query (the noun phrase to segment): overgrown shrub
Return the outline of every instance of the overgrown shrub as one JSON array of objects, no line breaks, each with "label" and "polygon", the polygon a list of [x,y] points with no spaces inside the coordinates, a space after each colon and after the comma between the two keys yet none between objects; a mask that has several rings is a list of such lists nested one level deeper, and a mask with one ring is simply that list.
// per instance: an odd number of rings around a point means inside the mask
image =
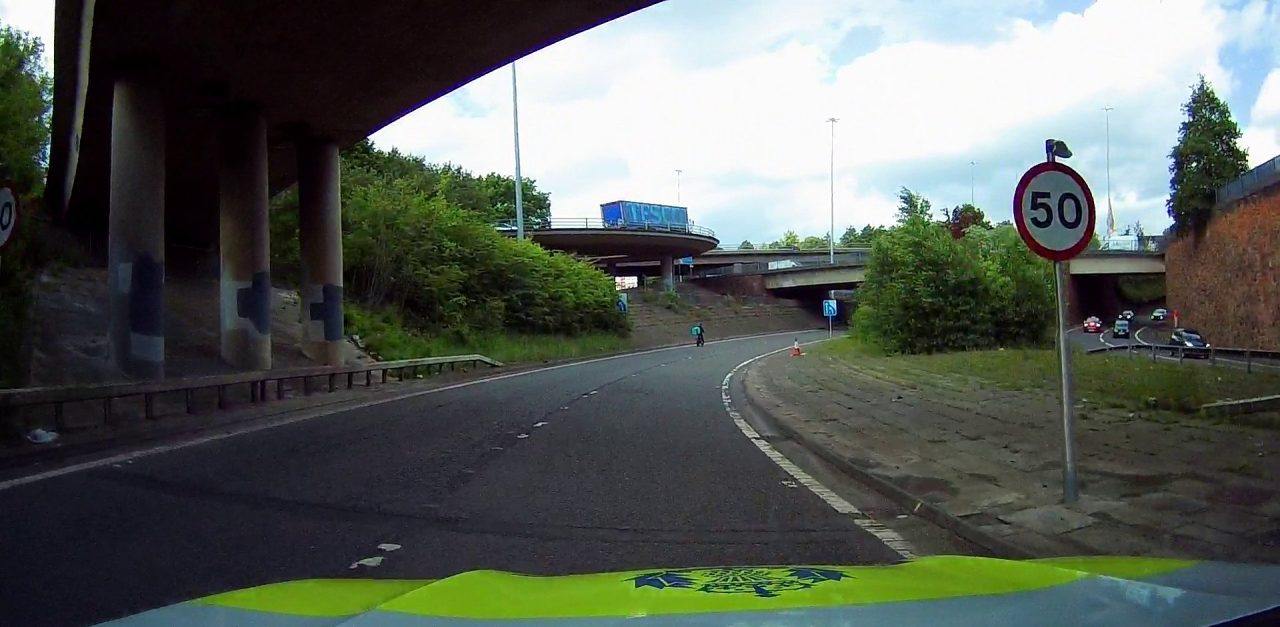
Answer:
[{"label": "overgrown shrub", "polygon": [[[563,334],[625,330],[625,319],[616,309],[616,292],[611,278],[571,256],[546,250],[529,241],[518,241],[498,233],[488,221],[494,214],[472,208],[456,199],[459,187],[467,187],[467,178],[484,181],[452,167],[443,176],[432,166],[361,144],[355,158],[344,161],[342,193],[345,290],[351,300],[402,311],[405,323],[430,332],[511,331]],[[278,277],[296,273],[299,249],[286,234],[297,231],[297,194],[287,191],[273,201],[272,227],[287,244],[273,246],[273,263]]]},{"label": "overgrown shrub", "polygon": [[893,352],[922,353],[1038,343],[1043,341],[1055,314],[1051,265],[1031,255],[1012,227],[1002,226],[992,229],[967,229],[964,238],[954,239],[946,226],[919,216],[907,216],[903,222],[874,241],[864,284],[859,291],[859,306],[853,317],[853,333],[863,341]]}]

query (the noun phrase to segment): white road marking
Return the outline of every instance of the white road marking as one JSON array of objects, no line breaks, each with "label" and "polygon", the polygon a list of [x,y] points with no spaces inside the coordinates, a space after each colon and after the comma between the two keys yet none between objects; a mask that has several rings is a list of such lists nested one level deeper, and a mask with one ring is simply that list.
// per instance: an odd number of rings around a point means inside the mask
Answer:
[{"label": "white road marking", "polygon": [[759,359],[792,349],[785,347],[749,359],[735,366],[724,378],[721,385],[722,401],[726,411],[743,434],[759,449],[800,484],[807,488],[840,514],[848,516],[858,526],[872,535],[905,559],[914,559],[915,555],[909,543],[896,532],[884,526],[823,485],[784,456],[754,430],[734,407],[729,393],[731,378],[742,368]]},{"label": "white road marking", "polygon": [[398,550],[403,547],[402,545],[393,543],[382,543],[376,546],[380,550],[387,552]]},{"label": "white road marking", "polygon": [[349,569],[355,569],[361,566],[369,568],[380,566],[385,558],[382,556],[375,556],[373,557],[365,558],[352,563],[349,567]]},{"label": "white road marking", "polygon": [[[120,463],[132,463],[135,459],[201,445],[237,436],[274,428],[333,414],[360,409],[436,393],[518,377],[624,358],[689,348],[687,344],[676,345],[561,364],[456,383],[425,390],[411,391],[378,399],[370,399],[366,402],[336,407],[330,406],[297,410],[289,413],[288,417],[271,421],[231,427],[231,430],[199,436],[191,439],[123,453],[53,469],[0,482],[0,491],[65,475]],[[805,330],[777,332],[710,341],[706,344],[718,344],[809,332]]]}]

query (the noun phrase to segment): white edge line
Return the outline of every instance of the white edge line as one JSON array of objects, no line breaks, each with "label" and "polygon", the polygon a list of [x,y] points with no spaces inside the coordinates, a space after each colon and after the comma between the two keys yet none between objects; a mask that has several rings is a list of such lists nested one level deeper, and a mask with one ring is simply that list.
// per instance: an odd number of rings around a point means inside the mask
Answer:
[{"label": "white edge line", "polygon": [[[39,473],[18,477],[0,482],[1,491],[69,474],[125,462],[144,457],[201,445],[233,437],[257,432],[340,412],[355,410],[465,387],[565,368],[581,366],[599,362],[678,349],[688,349],[691,345],[682,344],[561,364],[456,383],[426,390],[413,391],[377,399],[371,399],[364,403],[337,407],[331,405],[324,407],[297,410],[286,418],[246,425],[230,431],[205,435],[186,440],[69,465]],[[724,343],[770,337],[781,335],[793,335],[818,331],[817,328],[729,338],[712,341],[706,344]]]},{"label": "white edge line", "polygon": [[[873,536],[905,559],[915,559],[915,554],[909,543],[900,535],[872,518],[842,497],[823,485],[788,459],[763,438],[741,415],[733,406],[729,391],[732,377],[742,368],[760,359],[790,349],[785,347],[746,360],[736,366],[724,377],[721,387],[722,401],[726,411],[740,430],[751,442],[780,467],[821,499],[839,514],[847,516],[860,528]],[[808,342],[803,345],[815,343]]]}]

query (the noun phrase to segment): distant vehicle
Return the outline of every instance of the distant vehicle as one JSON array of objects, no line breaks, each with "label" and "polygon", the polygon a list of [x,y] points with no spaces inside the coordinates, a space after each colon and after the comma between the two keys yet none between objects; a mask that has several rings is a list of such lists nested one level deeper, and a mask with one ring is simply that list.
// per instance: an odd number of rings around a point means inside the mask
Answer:
[{"label": "distant vehicle", "polygon": [[1134,311],[1130,310],[1125,310],[1120,314],[1119,318],[1125,320],[1132,320],[1135,316]]},{"label": "distant vehicle", "polygon": [[1120,338],[1130,338],[1130,324],[1129,320],[1122,318],[1116,320],[1113,326],[1112,333],[1113,337]]},{"label": "distant vehicle", "polygon": [[1087,333],[1102,333],[1102,327],[1101,320],[1095,316],[1091,316],[1085,320],[1083,324],[1083,331]]},{"label": "distant vehicle", "polygon": [[1171,334],[1170,341],[1170,345],[1179,352],[1183,352],[1187,357],[1207,357],[1207,352],[1202,350],[1185,351],[1185,349],[1208,349],[1211,345],[1206,342],[1197,330],[1186,328],[1176,328]]},{"label": "distant vehicle", "polygon": [[1164,308],[1156,308],[1152,313],[1150,318],[1154,321],[1163,321],[1167,319],[1169,314],[1168,310]]}]

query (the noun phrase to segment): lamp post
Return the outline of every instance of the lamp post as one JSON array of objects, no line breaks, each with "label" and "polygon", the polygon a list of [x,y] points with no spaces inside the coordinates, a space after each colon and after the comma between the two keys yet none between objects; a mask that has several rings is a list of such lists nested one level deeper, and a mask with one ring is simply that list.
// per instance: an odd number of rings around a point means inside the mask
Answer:
[{"label": "lamp post", "polygon": [[520,164],[517,83],[516,67],[513,61],[511,65],[512,79],[513,116],[514,150],[514,178],[517,240],[524,240],[524,222],[522,196],[522,182]]},{"label": "lamp post", "polygon": [[677,205],[679,205],[681,201],[681,175],[683,171],[682,169],[675,169],[677,189]]},{"label": "lamp post", "polygon": [[1107,219],[1107,233],[1109,238],[1114,236],[1115,232],[1115,218],[1112,206],[1111,193],[1110,158],[1110,144],[1109,121],[1109,115],[1114,107],[1107,106],[1103,108],[1106,118],[1106,164],[1108,212]]},{"label": "lamp post", "polygon": [[976,165],[976,161],[971,160],[969,163],[970,167],[971,188],[971,192],[970,207],[975,206],[974,195],[974,166]]},{"label": "lamp post", "polygon": [[830,208],[829,252],[829,263],[834,266],[834,158],[834,131],[837,118],[831,117],[826,121],[831,124],[830,141],[830,169],[829,186]]}]

